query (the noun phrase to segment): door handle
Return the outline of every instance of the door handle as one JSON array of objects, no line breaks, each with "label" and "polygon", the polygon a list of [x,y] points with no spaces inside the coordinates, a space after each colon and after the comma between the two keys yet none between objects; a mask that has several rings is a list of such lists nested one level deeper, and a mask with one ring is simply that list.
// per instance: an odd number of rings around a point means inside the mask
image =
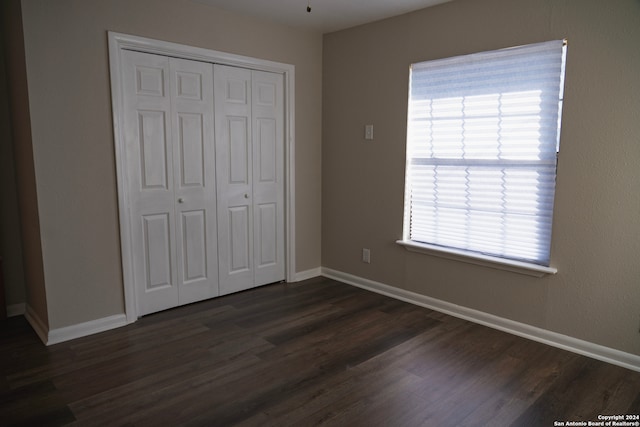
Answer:
[{"label": "door handle", "polygon": [[248,194],[245,193],[244,196],[245,199],[248,199],[249,198]]},{"label": "door handle", "polygon": [[182,203],[180,204],[184,203],[184,199],[183,198],[179,198],[178,201],[178,203]]}]

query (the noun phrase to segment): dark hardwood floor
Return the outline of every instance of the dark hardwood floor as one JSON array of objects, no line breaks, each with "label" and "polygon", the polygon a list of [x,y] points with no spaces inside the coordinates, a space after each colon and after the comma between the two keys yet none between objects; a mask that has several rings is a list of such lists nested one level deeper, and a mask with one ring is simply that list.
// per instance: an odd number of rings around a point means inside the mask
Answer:
[{"label": "dark hardwood floor", "polygon": [[181,425],[224,426],[301,426],[324,425],[363,426],[553,426],[555,421],[597,421],[598,415],[640,414],[640,374],[323,278],[318,278],[297,284],[272,285],[147,316],[126,327],[48,347],[43,346],[22,316],[10,319],[1,327],[0,425],[165,426]]}]

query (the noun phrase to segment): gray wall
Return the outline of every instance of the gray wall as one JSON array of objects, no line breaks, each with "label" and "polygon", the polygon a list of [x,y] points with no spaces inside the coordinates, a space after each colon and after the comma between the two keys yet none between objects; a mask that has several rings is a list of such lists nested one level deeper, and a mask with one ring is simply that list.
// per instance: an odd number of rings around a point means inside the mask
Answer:
[{"label": "gray wall", "polygon": [[26,302],[26,297],[22,258],[22,245],[20,235],[18,202],[16,186],[14,159],[11,132],[11,126],[5,54],[5,38],[4,31],[0,31],[0,256],[3,260],[3,272],[6,301],[7,306]]},{"label": "gray wall", "polygon": [[[640,189],[640,3],[636,0],[460,0],[379,22],[325,35],[323,57],[322,266],[634,354],[640,354]],[[393,243],[402,236],[407,96],[410,63],[561,38],[569,39],[566,82],[551,258],[559,274],[537,278],[409,252]],[[363,127],[369,122],[375,125],[375,141],[364,142]],[[371,248],[371,265],[360,262],[362,247]]]},{"label": "gray wall", "polygon": [[107,43],[108,30],[292,64],[296,67],[296,260],[297,272],[320,266],[320,192],[321,78],[322,38],[320,34],[309,33],[227,12],[189,0],[23,0],[22,7],[31,128],[44,277],[49,327],[55,329],[124,312],[123,295]]},{"label": "gray wall", "polygon": [[[47,326],[48,318],[41,246],[41,241],[36,182],[36,174],[32,146],[24,45],[20,0],[7,0],[1,4],[3,14],[2,29],[4,38],[3,42],[6,65],[6,79],[1,79],[2,85],[6,83],[8,111],[0,116],[4,130],[3,136],[8,138],[3,144],[3,171],[6,175],[7,182],[3,182],[3,203],[7,203],[2,213],[2,250],[8,250],[6,270],[7,292],[7,303],[18,304],[28,301],[31,312]],[[11,191],[10,184],[12,170],[15,178],[15,188]]]}]

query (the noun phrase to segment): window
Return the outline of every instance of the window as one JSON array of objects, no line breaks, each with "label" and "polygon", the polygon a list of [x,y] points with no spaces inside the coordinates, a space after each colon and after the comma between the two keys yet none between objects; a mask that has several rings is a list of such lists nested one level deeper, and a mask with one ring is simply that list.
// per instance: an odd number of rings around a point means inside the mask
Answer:
[{"label": "window", "polygon": [[486,258],[499,262],[549,266],[552,222],[563,91],[566,43],[562,40],[413,64],[411,68],[408,113],[404,235],[399,243]]}]

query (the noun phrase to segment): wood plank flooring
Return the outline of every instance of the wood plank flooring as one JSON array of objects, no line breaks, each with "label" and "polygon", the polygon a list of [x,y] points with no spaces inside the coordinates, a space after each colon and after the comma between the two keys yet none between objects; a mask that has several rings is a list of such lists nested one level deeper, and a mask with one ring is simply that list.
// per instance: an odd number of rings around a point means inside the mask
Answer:
[{"label": "wood plank flooring", "polygon": [[553,426],[555,421],[597,421],[598,415],[640,414],[640,374],[330,280],[318,277],[298,284],[276,284],[147,316],[126,327],[45,348],[22,317],[10,318],[1,328],[0,425],[157,426],[306,426],[325,425],[352,426]]}]

